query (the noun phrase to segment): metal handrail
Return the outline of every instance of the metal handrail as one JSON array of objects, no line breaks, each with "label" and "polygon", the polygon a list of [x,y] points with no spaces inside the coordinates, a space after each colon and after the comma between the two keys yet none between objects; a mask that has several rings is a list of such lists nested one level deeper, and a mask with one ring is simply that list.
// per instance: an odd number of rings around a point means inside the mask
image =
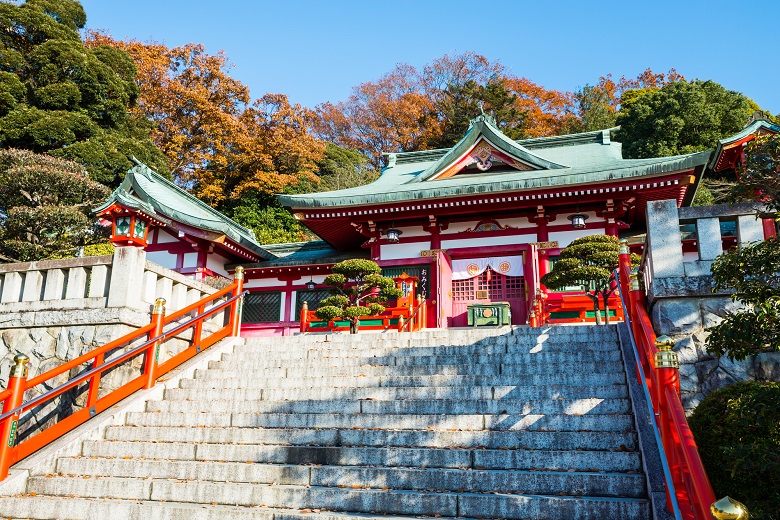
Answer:
[{"label": "metal handrail", "polygon": [[[203,320],[245,295],[249,291],[243,291],[242,293],[212,307],[200,314],[178,325],[170,330],[139,345],[111,360],[89,370],[13,409],[4,413],[0,414],[0,422],[11,416],[31,408],[40,403],[47,401],[97,374],[101,373],[116,366],[132,358],[137,354],[155,344],[174,336],[187,328],[193,323]],[[29,380],[28,387],[32,387],[34,379]],[[95,354],[88,359],[95,359]]]}]

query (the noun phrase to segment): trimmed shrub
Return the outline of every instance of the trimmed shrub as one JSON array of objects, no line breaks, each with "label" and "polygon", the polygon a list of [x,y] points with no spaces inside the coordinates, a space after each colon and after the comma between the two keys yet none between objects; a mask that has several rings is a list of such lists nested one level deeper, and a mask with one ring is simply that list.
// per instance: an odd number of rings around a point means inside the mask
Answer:
[{"label": "trimmed shrub", "polygon": [[751,520],[780,520],[780,383],[750,381],[737,383],[714,392],[707,396],[695,410],[689,421],[710,479],[717,497],[729,496],[744,503],[751,513]]}]

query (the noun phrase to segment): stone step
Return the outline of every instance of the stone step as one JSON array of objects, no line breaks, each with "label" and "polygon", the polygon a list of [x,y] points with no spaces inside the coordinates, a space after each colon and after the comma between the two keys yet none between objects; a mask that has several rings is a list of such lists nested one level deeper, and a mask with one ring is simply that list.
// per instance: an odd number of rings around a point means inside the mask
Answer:
[{"label": "stone step", "polygon": [[[639,455],[635,452],[611,451],[576,451],[517,449],[496,449],[384,447],[298,446],[140,441],[85,441],[82,458],[59,459],[65,466],[58,466],[58,471],[78,474],[79,472],[61,468],[72,468],[81,464],[88,464],[97,457],[118,462],[142,459],[188,461],[230,462],[289,465],[373,466],[523,470],[574,471],[592,471],[596,468],[605,472],[634,472],[640,469]],[[238,480],[234,478],[221,479],[211,476],[211,480]],[[289,470],[292,479],[296,470]],[[109,476],[115,473],[102,473]]]},{"label": "stone step", "polygon": [[231,444],[313,446],[400,447],[453,448],[457,447],[494,449],[505,448],[525,448],[529,450],[579,450],[619,451],[621,455],[638,451],[636,434],[630,431],[616,432],[514,431],[408,431],[301,428],[297,429],[281,428],[275,429],[230,427],[220,428],[207,428],[172,426],[109,426],[106,431],[106,439],[113,441],[138,441]]},{"label": "stone step", "polygon": [[536,341],[514,338],[494,339],[475,342],[464,340],[425,344],[400,344],[391,341],[383,342],[339,343],[297,343],[278,342],[271,344],[261,344],[250,342],[235,346],[234,352],[250,355],[262,352],[265,356],[286,358],[292,354],[298,355],[302,352],[306,352],[309,358],[313,355],[333,357],[337,356],[361,354],[373,356],[390,355],[404,351],[408,355],[455,355],[517,353],[533,353],[545,350],[552,352],[571,352],[587,350],[614,350],[617,339],[613,336],[608,338],[565,340],[544,340]]},{"label": "stone step", "polygon": [[469,431],[492,430],[618,431],[630,430],[633,426],[632,416],[619,414],[611,415],[574,415],[512,414],[490,415],[484,414],[466,415],[377,414],[301,413],[219,413],[215,412],[189,413],[132,412],[127,414],[127,424],[138,426],[201,426],[205,427],[224,426],[276,428],[341,428],[433,430],[462,430]]},{"label": "stone step", "polygon": [[58,476],[77,477],[100,477],[108,474],[113,477],[192,480],[202,480],[205,474],[211,482],[239,482],[303,486],[389,488],[396,490],[425,490],[450,491],[552,494],[564,491],[570,494],[596,496],[619,496],[641,498],[645,492],[643,475],[636,473],[622,473],[606,471],[571,471],[462,469],[443,468],[351,467],[328,465],[309,466],[274,464],[249,464],[245,462],[167,461],[164,465],[155,460],[66,458],[59,461],[57,468]]},{"label": "stone step", "polygon": [[[284,338],[285,342],[292,344],[299,343],[357,343],[390,342],[402,343],[415,342],[438,342],[442,343],[464,341],[492,340],[498,338],[532,338],[538,340],[543,340],[559,338],[566,339],[574,339],[583,337],[616,338],[616,326],[604,326],[586,325],[564,326],[557,325],[537,328],[533,328],[522,326],[511,328],[466,328],[428,329],[411,333],[400,333],[390,330],[382,332],[364,331],[357,335],[345,333],[318,333],[298,334]],[[255,337],[246,339],[247,343],[258,344],[273,344],[279,341],[279,337]]]},{"label": "stone step", "polygon": [[521,494],[441,493],[376,489],[358,489],[312,486],[311,487],[201,481],[179,481],[155,479],[137,479],[108,477],[87,479],[62,477],[43,478],[32,477],[29,484],[31,490],[40,495],[71,495],[96,498],[121,498],[133,494],[133,498],[139,500],[167,501],[244,506],[263,505],[273,507],[298,508],[317,508],[369,513],[376,511],[392,514],[458,516],[488,516],[494,518],[516,519],[529,517],[598,519],[605,518],[647,518],[649,514],[647,501],[633,498],[553,496]]},{"label": "stone step", "polygon": [[423,376],[341,377],[306,377],[290,379],[239,377],[228,377],[224,378],[208,377],[181,380],[180,387],[204,389],[213,388],[242,388],[246,389],[257,388],[323,388],[395,387],[446,386],[533,386],[564,385],[587,386],[596,385],[625,384],[625,376],[622,371],[614,373],[538,374],[510,376],[449,376],[445,375]]},{"label": "stone step", "polygon": [[[242,507],[206,504],[193,504],[177,502],[159,502],[132,500],[105,499],[47,496],[32,496],[27,495],[18,497],[0,497],[0,515],[4,518],[13,515],[23,515],[27,518],[39,520],[104,520],[108,519],[123,520],[276,520],[283,518],[308,518],[304,515],[297,515],[268,508]],[[346,517],[342,520],[350,520],[355,517]],[[321,516],[317,520],[324,520]]]},{"label": "stone step", "polygon": [[149,401],[146,408],[147,412],[184,412],[197,413],[215,411],[230,413],[315,413],[320,414],[333,413],[402,414],[533,414],[558,415],[567,414],[580,415],[589,414],[598,415],[631,413],[630,402],[626,399],[580,399],[524,400],[505,399],[497,400],[478,399],[464,400],[417,400],[395,401],[355,400],[308,400],[286,401],[253,400],[233,399],[222,400],[178,400]]},{"label": "stone step", "polygon": [[252,366],[258,368],[285,367],[332,367],[369,365],[376,366],[423,365],[507,364],[582,362],[615,362],[621,360],[620,353],[615,349],[606,351],[600,350],[584,350],[569,352],[555,352],[543,351],[533,354],[480,354],[468,356],[464,355],[422,355],[418,356],[394,355],[379,357],[369,357],[357,355],[352,357],[314,357],[306,358],[254,357],[232,353],[223,354],[221,361],[211,361],[208,368],[236,368]]},{"label": "stone step", "polygon": [[471,375],[506,376],[536,374],[614,373],[622,369],[622,361],[593,363],[589,362],[539,363],[511,364],[507,363],[495,364],[427,365],[374,366],[370,365],[335,367],[273,367],[261,368],[248,363],[244,366],[237,364],[225,365],[219,362],[213,368],[196,370],[195,378],[222,378],[246,376],[261,378],[344,377],[458,375]]},{"label": "stone step", "polygon": [[208,401],[217,400],[324,400],[347,399],[392,400],[423,399],[555,399],[560,398],[569,399],[590,398],[607,399],[628,397],[627,386],[612,384],[604,386],[573,386],[558,385],[536,386],[481,386],[461,387],[453,386],[431,387],[387,387],[337,388],[287,388],[283,389],[267,388],[200,389],[180,388],[165,389],[165,400],[192,400],[203,399]]}]

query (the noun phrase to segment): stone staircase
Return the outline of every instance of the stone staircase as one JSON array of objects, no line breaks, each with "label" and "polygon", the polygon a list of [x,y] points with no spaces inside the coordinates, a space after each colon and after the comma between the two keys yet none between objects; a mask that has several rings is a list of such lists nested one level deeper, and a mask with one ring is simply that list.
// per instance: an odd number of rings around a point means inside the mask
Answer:
[{"label": "stone staircase", "polygon": [[561,326],[547,329],[432,330],[400,335],[396,333],[250,339],[166,393],[163,401],[149,401],[145,412],[128,413],[125,425],[108,427],[104,440],[84,441],[80,456],[59,458],[55,473],[31,476],[26,495],[0,499],[0,517],[49,519],[299,519],[418,518],[435,517],[517,519],[649,519],[652,515],[615,327]]}]

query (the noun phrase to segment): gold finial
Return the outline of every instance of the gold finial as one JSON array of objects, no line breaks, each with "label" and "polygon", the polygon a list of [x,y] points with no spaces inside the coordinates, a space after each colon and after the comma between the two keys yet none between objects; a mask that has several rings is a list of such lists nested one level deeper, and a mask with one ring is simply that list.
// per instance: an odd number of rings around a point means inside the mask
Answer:
[{"label": "gold finial", "polygon": [[749,520],[749,513],[745,505],[727,496],[713,503],[710,508],[712,515],[718,520]]},{"label": "gold finial", "polygon": [[308,310],[308,303],[307,301],[303,301],[302,309],[304,310]]},{"label": "gold finial", "polygon": [[242,266],[238,266],[235,270],[234,275],[234,279],[237,280],[243,280],[244,278],[244,269]]},{"label": "gold finial", "polygon": [[656,338],[655,345],[658,350],[654,357],[655,364],[655,368],[679,368],[679,363],[677,353],[672,351],[675,341],[666,335],[663,335]]},{"label": "gold finial", "polygon": [[26,378],[28,374],[28,365],[30,358],[23,354],[18,354],[14,356],[14,364],[11,369],[9,377],[19,377]]},{"label": "gold finial", "polygon": [[621,239],[619,242],[620,245],[619,254],[630,254],[630,251],[628,247],[628,240],[626,239]]},{"label": "gold finial", "polygon": [[629,273],[630,281],[630,290],[632,291],[636,291],[640,290],[639,282],[638,277],[638,272],[634,271],[633,271]]},{"label": "gold finial", "polygon": [[154,315],[165,314],[166,308],[165,310],[166,300],[163,298],[156,298],[152,313]]}]

